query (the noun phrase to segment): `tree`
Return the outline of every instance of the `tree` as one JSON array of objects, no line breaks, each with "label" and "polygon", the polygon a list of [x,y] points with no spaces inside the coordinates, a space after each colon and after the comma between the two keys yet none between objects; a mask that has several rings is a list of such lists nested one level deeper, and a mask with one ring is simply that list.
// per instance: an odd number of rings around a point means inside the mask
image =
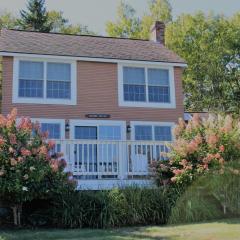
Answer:
[{"label": "tree", "polygon": [[17,124],[16,120],[17,112],[14,108],[11,113],[6,117],[0,115],[0,197],[1,201],[5,201],[13,209],[14,221],[15,225],[21,225],[21,215],[23,203],[35,199],[47,199],[51,198],[57,194],[60,194],[64,188],[70,189],[74,189],[73,181],[68,181],[68,174],[63,171],[66,165],[65,160],[61,159],[61,155],[57,153],[53,155],[54,142],[46,140],[46,133],[40,133],[39,124],[33,124],[29,118],[22,118]]},{"label": "tree", "polygon": [[20,27],[18,25],[17,18],[14,16],[9,12],[2,12],[0,15],[0,29],[5,28],[11,29],[16,28]]},{"label": "tree", "polygon": [[108,21],[106,25],[106,31],[108,35],[114,37],[135,38],[139,38],[141,29],[140,19],[135,16],[136,11],[135,10],[132,6],[121,1],[118,7],[117,12],[117,18],[116,22]]},{"label": "tree", "polygon": [[217,16],[210,14],[207,16],[200,12],[194,15],[182,14],[178,19],[167,26],[166,35],[166,42],[167,46],[178,54],[187,61],[188,66],[184,73],[184,89],[186,96],[186,106],[188,110],[200,111],[206,109],[212,111],[225,111],[239,114],[240,112],[240,62],[239,54],[240,50],[240,44],[238,40],[240,37],[240,28],[239,13],[232,18],[227,18],[223,16]]},{"label": "tree", "polygon": [[19,23],[22,29],[27,30],[31,30],[43,32],[50,32],[52,28],[52,22],[50,22],[49,23],[48,14],[45,7],[45,0],[28,0],[28,2],[27,7],[28,11],[22,10],[20,12],[21,18],[19,21]]},{"label": "tree", "polygon": [[106,26],[106,31],[109,36],[118,37],[138,38],[145,39],[149,39],[150,35],[150,30],[155,21],[162,21],[166,23],[170,22],[172,18],[172,14],[171,13],[172,9],[170,4],[168,0],[151,0],[149,3],[149,10],[141,19],[136,16],[136,12],[134,8],[128,4],[127,4],[122,1],[120,3],[117,10],[117,19],[116,23],[109,21]]},{"label": "tree", "polygon": [[157,21],[161,21],[165,23],[166,24],[172,21],[172,8],[168,0],[151,0],[149,3],[149,13],[145,13],[141,21],[141,38],[145,39],[149,39],[150,35],[150,30],[152,25]]}]

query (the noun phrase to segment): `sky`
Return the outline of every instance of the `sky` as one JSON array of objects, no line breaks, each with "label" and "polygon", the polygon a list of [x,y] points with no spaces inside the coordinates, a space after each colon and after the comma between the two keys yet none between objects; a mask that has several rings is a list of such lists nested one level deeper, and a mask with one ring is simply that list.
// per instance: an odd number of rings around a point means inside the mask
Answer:
[{"label": "sky", "polygon": [[[71,23],[80,23],[89,27],[89,29],[99,34],[105,34],[105,25],[108,20],[116,20],[116,10],[119,0],[46,0],[46,5],[48,10],[54,10],[63,11],[64,17],[69,19]],[[232,16],[235,12],[240,11],[240,0],[170,0],[173,10],[173,14],[174,18],[175,18],[182,13],[193,13],[199,10],[201,10],[207,13],[212,10],[215,13],[224,14],[227,16]],[[0,11],[6,10],[11,12],[16,15],[19,14],[19,10],[25,8],[26,2],[28,0],[0,0]],[[139,16],[142,16],[146,11],[148,3],[148,0],[124,0],[135,8]]]}]

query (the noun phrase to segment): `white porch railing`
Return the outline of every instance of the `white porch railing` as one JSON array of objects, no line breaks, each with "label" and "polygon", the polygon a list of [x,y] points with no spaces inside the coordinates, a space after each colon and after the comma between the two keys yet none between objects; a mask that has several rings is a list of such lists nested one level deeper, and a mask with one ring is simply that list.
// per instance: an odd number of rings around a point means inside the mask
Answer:
[{"label": "white porch railing", "polygon": [[168,146],[170,142],[148,141],[126,141],[80,140],[60,140],[56,141],[55,152],[61,151],[64,155],[64,158],[67,162],[68,170],[72,172],[74,176],[78,176],[79,179],[123,179],[143,177],[143,176],[147,177],[149,174],[149,166],[153,161],[166,159],[165,153],[168,152]]}]

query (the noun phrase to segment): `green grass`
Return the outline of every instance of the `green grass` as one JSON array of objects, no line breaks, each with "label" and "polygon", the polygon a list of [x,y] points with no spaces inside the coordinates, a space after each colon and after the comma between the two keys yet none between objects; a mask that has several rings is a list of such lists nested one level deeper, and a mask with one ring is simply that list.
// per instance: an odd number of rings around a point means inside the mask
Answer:
[{"label": "green grass", "polygon": [[0,240],[62,240],[132,240],[140,239],[153,240],[225,240],[235,240],[240,239],[240,219],[233,219],[231,220],[224,220],[207,223],[192,224],[171,226],[159,227],[141,227],[125,228],[110,230],[91,230],[87,229],[81,230],[37,230],[26,230],[4,231],[0,230]]}]

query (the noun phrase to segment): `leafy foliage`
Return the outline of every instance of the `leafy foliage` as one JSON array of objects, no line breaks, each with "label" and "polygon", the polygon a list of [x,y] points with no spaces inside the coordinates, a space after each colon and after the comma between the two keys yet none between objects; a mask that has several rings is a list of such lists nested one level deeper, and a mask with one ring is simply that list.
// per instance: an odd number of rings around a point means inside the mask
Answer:
[{"label": "leafy foliage", "polygon": [[176,139],[170,147],[172,149],[168,155],[170,160],[165,163],[156,163],[155,170],[158,178],[167,181],[175,182],[182,185],[188,185],[199,176],[200,176],[208,172],[212,169],[217,169],[220,173],[224,171],[225,162],[236,161],[240,158],[240,144],[239,146],[240,133],[239,129],[240,123],[238,120],[233,120],[230,114],[224,117],[219,115],[217,116],[210,116],[207,120],[200,118],[198,114],[195,114],[192,120],[187,124],[181,119],[179,120],[179,124],[174,131]]},{"label": "leafy foliage", "polygon": [[238,40],[240,37],[240,14],[238,13],[234,16],[230,18],[210,14],[206,16],[201,12],[194,15],[183,14],[177,18],[177,20],[168,24],[166,31],[166,43],[169,48],[173,50],[186,60],[188,64],[183,77],[186,100],[185,104],[188,110],[201,111],[205,109],[212,111],[229,112],[239,114],[240,71],[239,67],[240,61],[239,55],[240,49],[240,45]]},{"label": "leafy foliage", "polygon": [[20,11],[21,18],[19,21],[19,23],[22,29],[27,30],[31,30],[43,32],[49,32],[52,28],[52,23],[48,21],[48,14],[44,5],[45,5],[45,0],[29,0],[27,6],[28,11],[24,10]]},{"label": "leafy foliage", "polygon": [[[59,194],[65,187],[71,189],[74,187],[68,179],[68,174],[63,171],[66,165],[65,160],[61,159],[61,155],[57,154],[50,154],[54,146],[54,142],[45,140],[47,136],[45,133],[41,133],[38,124],[34,124],[27,118],[21,118],[20,122],[16,124],[16,118],[17,112],[14,108],[11,113],[6,117],[0,115],[0,188],[0,199],[6,202],[13,207],[14,211],[20,211],[19,214],[21,213],[21,207],[23,203],[37,198],[42,199],[51,197],[52,194]],[[18,216],[19,219],[14,219],[16,224],[20,224],[20,217]]]},{"label": "leafy foliage", "polygon": [[117,189],[98,191],[81,191],[73,193],[65,192],[54,199],[53,216],[55,226],[64,227],[69,227],[73,228],[78,227],[104,228],[111,227],[157,224],[166,223],[172,206],[173,206],[177,195],[175,191],[169,188],[152,189],[132,187],[121,189]]},{"label": "leafy foliage", "polygon": [[150,29],[155,21],[162,21],[166,23],[172,20],[171,10],[172,12],[171,6],[168,0],[151,0],[149,3],[149,11],[145,13],[142,18],[137,17],[135,9],[130,5],[121,0],[117,10],[117,22],[108,21],[106,25],[106,31],[109,36],[115,37],[136,38],[149,39],[150,35]]}]

